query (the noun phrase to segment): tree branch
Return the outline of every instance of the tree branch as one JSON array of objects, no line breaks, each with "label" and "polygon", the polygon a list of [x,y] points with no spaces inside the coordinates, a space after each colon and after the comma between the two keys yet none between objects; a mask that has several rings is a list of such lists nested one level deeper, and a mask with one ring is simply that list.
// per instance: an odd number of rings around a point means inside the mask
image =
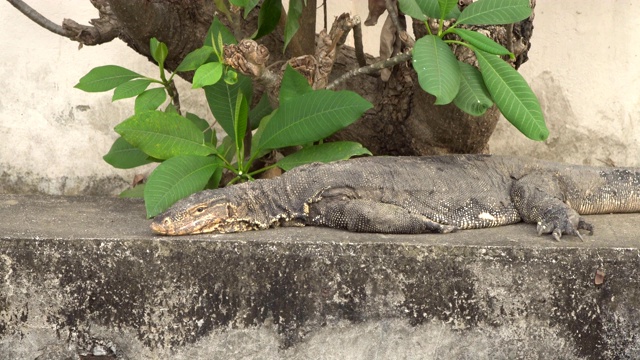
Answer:
[{"label": "tree branch", "polygon": [[100,18],[89,21],[93,26],[81,25],[70,19],[64,19],[62,26],[56,24],[39,13],[21,0],[6,0],[13,6],[22,13],[37,24],[50,31],[58,35],[77,41],[82,45],[96,45],[111,41],[118,36],[120,31],[118,23],[110,9],[108,2],[100,0],[91,0],[92,4],[100,11]]},{"label": "tree branch", "polygon": [[34,22],[44,28],[54,33],[65,37],[69,37],[69,35],[62,26],[58,25],[50,20],[46,18],[21,0],[7,0],[10,4]]},{"label": "tree branch", "polygon": [[373,74],[383,69],[392,67],[407,61],[411,59],[411,54],[407,53],[401,53],[391,58],[375,63],[371,65],[355,69],[343,74],[343,75],[336,79],[325,88],[328,89],[332,89],[348,79],[357,75],[366,74]]},{"label": "tree branch", "polygon": [[386,8],[393,23],[396,29],[398,36],[403,43],[408,47],[412,48],[415,42],[408,34],[406,30],[406,27],[401,24],[399,20],[399,16],[398,12],[397,1],[391,0],[385,0]]},{"label": "tree branch", "polygon": [[358,17],[358,20],[353,27],[354,43],[356,58],[360,67],[366,66],[366,59],[363,48],[362,31],[361,23]]}]

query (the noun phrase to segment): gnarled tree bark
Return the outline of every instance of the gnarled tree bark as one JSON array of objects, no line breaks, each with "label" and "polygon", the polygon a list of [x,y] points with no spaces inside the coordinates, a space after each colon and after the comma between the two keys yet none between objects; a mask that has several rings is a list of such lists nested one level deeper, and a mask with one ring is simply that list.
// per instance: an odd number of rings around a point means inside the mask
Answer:
[{"label": "gnarled tree bark", "polygon": [[[412,155],[488,152],[487,143],[498,121],[499,111],[494,107],[481,117],[468,116],[453,105],[435,106],[433,97],[422,90],[409,63],[403,62],[391,69],[384,77],[389,76],[386,82],[377,74],[350,77],[336,87],[354,90],[373,103],[374,107],[352,126],[332,136],[333,140],[351,140],[360,142],[375,154]],[[84,45],[98,45],[118,37],[135,51],[152,61],[148,42],[153,36],[168,45],[169,55],[165,62],[166,69],[174,70],[189,52],[201,46],[214,15],[232,30],[237,39],[249,38],[257,26],[257,8],[245,19],[232,7],[217,8],[216,4],[229,4],[225,1],[194,0],[89,0],[99,12],[99,18],[90,21],[91,26],[81,25],[71,19],[65,19],[61,27],[44,23],[18,0],[8,0],[37,23]],[[487,27],[484,31],[491,37],[516,54],[513,64],[516,68],[526,60],[532,32],[533,17],[515,25]],[[293,39],[288,51],[283,53],[283,27],[279,26],[273,33],[259,40],[270,52],[269,63],[281,61],[310,52],[309,42],[313,43],[312,32],[305,30]],[[329,84],[342,75],[359,67],[353,48],[341,46],[328,79]],[[405,52],[413,40],[399,30],[397,40],[389,45],[395,53]],[[393,1],[373,0],[377,7],[372,17],[380,16],[381,6],[392,6]],[[472,63],[473,59],[462,49],[455,49],[459,58]],[[370,56],[366,59],[368,64],[379,61]],[[422,23],[418,22],[414,28],[424,30]],[[193,74],[180,74],[189,81]],[[470,1],[461,1],[459,6],[464,6]],[[307,16],[313,15],[313,11],[304,11]],[[414,37],[419,38],[423,33],[417,32]],[[535,0],[531,0],[531,5],[535,8]],[[401,26],[402,21],[392,20]]]}]

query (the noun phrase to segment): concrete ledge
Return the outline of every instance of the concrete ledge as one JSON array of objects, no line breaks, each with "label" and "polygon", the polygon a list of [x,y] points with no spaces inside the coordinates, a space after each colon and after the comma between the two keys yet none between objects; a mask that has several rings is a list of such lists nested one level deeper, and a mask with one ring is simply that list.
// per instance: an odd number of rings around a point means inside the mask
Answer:
[{"label": "concrete ledge", "polygon": [[559,243],[535,236],[533,226],[523,224],[444,235],[404,235],[356,234],[321,228],[290,228],[239,234],[169,238],[151,235],[141,202],[109,198],[0,195],[0,359],[306,359],[415,359],[627,359],[640,358],[640,236],[637,228],[640,214],[589,216],[597,231],[582,244],[571,238]]}]

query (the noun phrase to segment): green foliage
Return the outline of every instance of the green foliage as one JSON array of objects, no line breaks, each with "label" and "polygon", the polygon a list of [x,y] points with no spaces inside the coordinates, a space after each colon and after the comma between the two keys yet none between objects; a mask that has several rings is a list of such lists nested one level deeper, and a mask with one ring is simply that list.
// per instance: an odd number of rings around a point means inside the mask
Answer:
[{"label": "green foliage", "polygon": [[176,201],[193,193],[204,189],[208,182],[220,165],[220,160],[214,157],[210,157],[191,155],[180,155],[168,159],[159,165],[151,174],[144,189],[145,204],[148,217],[152,217],[163,211]]},{"label": "green foliage", "polygon": [[[253,176],[269,168],[253,170],[252,165],[259,156],[279,147],[305,145],[304,149],[285,158],[270,167],[277,166],[287,169],[310,162],[336,160],[370,153],[358,143],[343,143],[311,145],[356,120],[371,104],[354,93],[345,91],[333,92],[325,90],[313,91],[305,78],[291,68],[287,69],[282,82],[279,108],[273,111],[265,95],[252,110],[248,108],[254,94],[250,78],[238,74],[220,61],[225,43],[235,43],[235,39],[230,39],[230,32],[215,18],[203,46],[187,55],[175,71],[194,71],[193,87],[203,89],[213,115],[226,133],[220,144],[215,133],[207,121],[189,112],[183,117],[170,102],[163,111],[158,110],[165,102],[175,73],[166,78],[163,64],[168,55],[168,47],[155,39],[150,40],[150,50],[160,69],[160,79],[149,78],[117,66],[106,66],[94,69],[75,86],[86,91],[107,91],[115,88],[112,101],[135,97],[135,113],[114,128],[120,136],[103,159],[116,168],[128,169],[154,162],[160,162],[145,184],[122,192],[121,197],[144,197],[148,217],[153,217],[181,198],[203,189],[217,187],[222,177],[222,170],[226,169],[236,176],[231,182],[253,180]],[[246,136],[248,127],[256,130],[251,153],[245,150]],[[163,86],[147,89],[150,84],[159,84]]]},{"label": "green foliage", "polygon": [[265,0],[261,6],[258,18],[258,28],[252,37],[254,39],[258,39],[272,32],[276,27],[280,19],[282,12],[282,7],[281,0]]},{"label": "green foliage", "polygon": [[279,97],[280,103],[286,103],[291,99],[304,94],[308,92],[312,91],[312,87],[304,76],[296,71],[288,64],[283,75]]},{"label": "green foliage", "polygon": [[475,50],[484,81],[494,101],[504,116],[518,129],[529,138],[540,141],[544,140],[548,137],[549,132],[545,125],[544,119],[540,105],[535,95],[521,75],[509,65],[496,56],[479,50]]},{"label": "green foliage", "polygon": [[[544,140],[549,136],[538,100],[522,76],[498,56],[515,57],[510,51],[479,32],[458,28],[459,25],[495,25],[519,22],[531,16],[529,0],[479,0],[470,4],[460,12],[457,8],[455,0],[399,0],[400,9],[406,14],[423,21],[429,18],[439,19],[438,34],[431,34],[431,29],[427,26],[429,34],[416,41],[413,51],[413,63],[422,89],[436,97],[435,104],[447,104],[452,102],[463,111],[475,116],[482,115],[494,102],[505,117],[526,136],[535,140]],[[450,44],[466,46],[475,52],[479,65],[479,70],[469,65],[460,63],[451,50]],[[457,19],[447,30],[443,29],[444,21],[448,19]],[[456,34],[461,40],[452,40],[444,37],[450,34]]]},{"label": "green foliage", "polygon": [[152,81],[148,79],[137,79],[135,80],[131,80],[121,84],[116,87],[113,94],[112,101],[128,98],[134,97],[139,95],[146,90]]},{"label": "green foliage", "polygon": [[226,82],[219,82],[211,86],[204,87],[205,95],[211,111],[214,117],[218,123],[231,138],[235,138],[234,123],[235,108],[238,94],[241,92],[245,98],[252,98],[252,84],[250,79],[244,75],[239,75],[237,83],[231,85]]},{"label": "green foliage", "polygon": [[195,72],[192,84],[192,88],[199,88],[210,85],[216,84],[221,78],[223,74],[223,64],[218,62],[210,62],[200,65]]},{"label": "green foliage", "polygon": [[530,7],[529,0],[481,0],[469,4],[460,15],[457,20],[457,25],[463,24],[470,25],[497,25],[515,23],[523,20],[531,16],[532,11]]},{"label": "green foliage", "polygon": [[515,58],[513,54],[510,51],[481,33],[474,31],[456,28],[452,28],[452,32],[457,35],[472,46],[478,49],[491,54],[498,55],[508,55],[511,59]]},{"label": "green foliage", "polygon": [[259,0],[230,0],[230,3],[239,7],[243,7],[244,9],[244,17],[246,18],[249,13],[259,2]]},{"label": "green foliage", "polygon": [[436,97],[435,104],[440,105],[450,103],[458,93],[460,85],[460,70],[455,56],[446,43],[440,38],[434,35],[427,35],[417,40],[413,52],[413,65],[418,75],[419,83],[424,90]]},{"label": "green foliage", "polygon": [[478,69],[466,63],[458,61],[461,73],[460,90],[453,101],[456,106],[467,113],[475,116],[479,116],[483,114],[494,104],[490,94],[485,85],[482,75]]},{"label": "green foliage", "polygon": [[278,161],[276,165],[284,170],[289,170],[298,166],[312,162],[321,162],[326,163],[341,160],[345,160],[357,155],[372,155],[371,152],[360,144],[355,142],[339,141],[340,142],[325,143],[306,147],[301,150],[289,155]]},{"label": "green foliage", "polygon": [[164,88],[155,88],[153,89],[146,90],[137,96],[135,100],[135,113],[139,113],[144,112],[150,110],[154,110],[164,103],[166,99],[166,93]]},{"label": "green foliage", "polygon": [[124,169],[129,169],[148,164],[152,162],[148,155],[138,148],[130,144],[123,138],[119,137],[113,144],[111,148],[107,154],[103,156],[104,160],[115,168]]},{"label": "green foliage", "polygon": [[263,149],[273,149],[296,145],[304,144],[320,140],[349,125],[356,120],[368,109],[372,107],[370,103],[355,93],[347,91],[336,92],[327,90],[316,90],[290,99],[289,101],[282,103],[265,125],[258,143],[256,151]]},{"label": "green foliage", "polygon": [[177,114],[154,111],[148,111],[130,117],[115,127],[115,131],[119,134],[130,144],[138,148],[151,157],[162,160],[181,155],[193,155],[206,156],[216,151],[205,144],[203,132],[190,120]]},{"label": "green foliage", "polygon": [[176,72],[183,72],[195,70],[205,63],[214,53],[213,47],[205,45],[187,54],[185,57],[176,69]]},{"label": "green foliage", "polygon": [[145,184],[139,184],[135,186],[135,187],[127,189],[120,193],[119,196],[121,198],[144,198],[144,192]]},{"label": "green foliage", "polygon": [[150,43],[150,51],[153,58],[157,63],[160,69],[160,72],[163,73],[164,69],[164,63],[168,54],[168,48],[165,43],[160,42],[155,38],[151,38]]},{"label": "green foliage", "polygon": [[303,9],[306,4],[306,0],[290,0],[288,9],[284,35],[284,48],[286,49],[290,41],[299,29],[300,25],[299,20]]},{"label": "green foliage", "polygon": [[87,92],[101,92],[108,91],[114,88],[133,79],[142,77],[143,76],[132,71],[119,66],[111,65],[107,65],[94,68],[77,83],[74,87]]}]

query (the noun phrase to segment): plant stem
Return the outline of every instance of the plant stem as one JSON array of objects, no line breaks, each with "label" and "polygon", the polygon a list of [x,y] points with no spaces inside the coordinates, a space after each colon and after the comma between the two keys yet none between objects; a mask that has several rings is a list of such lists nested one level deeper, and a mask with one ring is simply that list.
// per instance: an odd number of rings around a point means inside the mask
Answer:
[{"label": "plant stem", "polygon": [[423,22],[426,28],[429,35],[433,35],[431,31],[431,29],[428,23],[428,21],[425,21]]},{"label": "plant stem", "polygon": [[277,167],[277,163],[262,168],[249,173],[247,175],[252,177],[257,174],[259,174],[275,167]]},{"label": "plant stem", "polygon": [[450,44],[455,44],[464,46],[472,50],[475,50],[475,48],[469,44],[468,43],[456,40],[444,40],[445,43]]},{"label": "plant stem", "polygon": [[350,78],[360,74],[372,74],[377,72],[384,68],[389,68],[401,63],[407,61],[411,58],[411,54],[405,53],[401,53],[391,58],[375,63],[371,65],[355,69],[343,74],[343,75],[336,79],[325,88],[328,89],[333,89],[341,83],[345,81]]}]

